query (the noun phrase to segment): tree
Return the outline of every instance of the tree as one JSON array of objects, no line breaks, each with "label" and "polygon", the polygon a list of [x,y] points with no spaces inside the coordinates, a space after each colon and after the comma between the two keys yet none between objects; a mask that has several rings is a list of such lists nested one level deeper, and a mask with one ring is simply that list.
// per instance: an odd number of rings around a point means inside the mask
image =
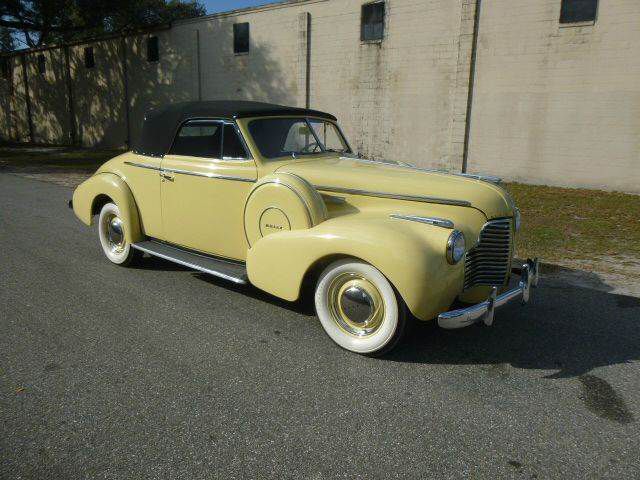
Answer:
[{"label": "tree", "polygon": [[206,13],[204,6],[196,0],[1,0],[0,5],[0,28],[9,29],[13,32],[22,32],[27,44],[32,47],[81,39],[103,34],[124,32],[155,25],[165,24],[177,19],[201,16]]},{"label": "tree", "polygon": [[13,51],[15,48],[15,44],[14,39],[11,32],[8,28],[4,27],[0,27],[0,53]]}]

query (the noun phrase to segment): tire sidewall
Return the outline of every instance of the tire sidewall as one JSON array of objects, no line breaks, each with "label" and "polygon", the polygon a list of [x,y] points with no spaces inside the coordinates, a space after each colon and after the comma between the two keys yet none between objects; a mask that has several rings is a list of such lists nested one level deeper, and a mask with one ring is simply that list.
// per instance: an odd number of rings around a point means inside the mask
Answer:
[{"label": "tire sidewall", "polygon": [[[401,306],[398,301],[394,288],[382,273],[370,264],[352,259],[345,259],[333,263],[324,270],[319,279],[315,293],[315,301],[316,311],[323,328],[332,340],[344,349],[361,354],[375,354],[385,350],[388,346],[393,344],[401,325]],[[382,297],[384,303],[385,313],[384,319],[378,331],[369,336],[361,337],[351,334],[342,329],[334,320],[328,304],[328,290],[334,277],[347,272],[359,273],[375,285]]]},{"label": "tire sidewall", "polygon": [[[108,215],[115,215],[121,219],[119,209],[115,203],[107,203],[102,208],[100,212],[98,224],[98,232],[99,238],[104,254],[112,263],[120,265],[124,264],[130,260],[132,251],[130,243],[125,240],[125,245],[122,252],[114,252],[110,249],[105,218]],[[123,233],[125,233],[123,227]]]}]

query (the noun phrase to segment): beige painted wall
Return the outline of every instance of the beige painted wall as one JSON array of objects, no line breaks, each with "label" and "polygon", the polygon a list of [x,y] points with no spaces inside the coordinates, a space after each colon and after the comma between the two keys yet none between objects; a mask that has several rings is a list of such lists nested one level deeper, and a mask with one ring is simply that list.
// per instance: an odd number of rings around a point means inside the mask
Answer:
[{"label": "beige painted wall", "polygon": [[531,183],[600,188],[640,193],[640,2],[636,0],[601,0],[595,25],[578,27],[561,27],[558,22],[561,2],[557,0],[490,0],[482,2],[476,82],[474,92],[469,163],[469,171],[495,173],[514,180]]},{"label": "beige painted wall", "polygon": [[75,122],[77,134],[77,142],[85,146],[101,146],[110,147],[123,145],[126,140],[126,129],[123,78],[120,44],[120,39],[91,43],[94,51],[95,68],[86,68],[84,62],[84,48],[88,45],[81,45],[70,48],[70,62]]},{"label": "beige painted wall", "polygon": [[6,139],[12,141],[29,141],[29,126],[27,121],[24,82],[23,78],[21,58],[18,56],[10,58],[11,66],[11,70],[9,78],[4,78],[0,79],[0,107],[1,111],[0,120],[0,138]]},{"label": "beige painted wall", "polygon": [[[460,30],[467,27],[469,0],[388,0],[384,40],[378,44],[360,42],[360,19],[362,2],[358,0],[330,0],[271,7],[175,24],[172,36],[182,37],[188,31],[199,30],[202,99],[246,99],[268,101],[305,106],[306,34],[305,12],[311,19],[310,80],[310,107],[336,113],[353,146],[369,158],[388,158],[413,162],[419,165],[461,168],[463,134],[454,136],[455,99],[467,96],[468,72],[458,65],[460,45],[471,45],[471,34]],[[233,23],[250,22],[251,47],[249,55],[233,55]],[[456,81],[458,74],[462,76],[461,89]]]},{"label": "beige painted wall", "polygon": [[197,76],[196,37],[194,32],[182,32],[178,29],[158,31],[153,34],[159,38],[159,62],[148,62],[146,56],[148,35],[141,35],[128,38],[126,42],[127,48],[127,67],[129,83],[130,125],[132,141],[138,138],[142,125],[144,114],[148,109],[171,103],[197,99]]},{"label": "beige painted wall", "polygon": [[[177,22],[169,29],[159,31],[160,62],[146,61],[146,35],[129,36],[125,42],[128,89],[128,109],[125,94],[121,39],[94,43],[96,68],[88,70],[83,65],[83,45],[70,47],[73,100],[78,139],[83,145],[118,146],[139,135],[144,112],[151,107],[184,100],[247,99],[305,106],[307,65],[310,73],[310,107],[336,113],[354,148],[370,158],[404,160],[418,165],[458,171],[462,169],[476,0],[387,0],[385,38],[380,44],[360,42],[361,0],[307,0]],[[561,0],[484,0],[481,9],[468,164],[469,171],[493,174],[524,182],[601,188],[640,192],[640,3],[636,0],[601,0],[597,22],[588,26],[561,27],[558,22]],[[46,50],[48,69],[44,78],[37,73],[36,53],[27,54],[35,142],[64,143],[71,138],[63,49]],[[14,58],[12,95],[6,81],[0,79],[1,138],[28,142],[29,138],[20,57]],[[233,54],[233,23],[250,22],[251,47],[248,55]],[[127,110],[131,121],[127,132]]]},{"label": "beige painted wall", "polygon": [[[68,107],[66,80],[66,66],[63,49],[56,49],[26,56],[27,62],[27,70],[34,135],[33,142],[47,144],[65,144],[70,142],[69,129],[70,119]],[[38,67],[38,55],[45,55],[45,68],[44,75],[40,73]]]}]

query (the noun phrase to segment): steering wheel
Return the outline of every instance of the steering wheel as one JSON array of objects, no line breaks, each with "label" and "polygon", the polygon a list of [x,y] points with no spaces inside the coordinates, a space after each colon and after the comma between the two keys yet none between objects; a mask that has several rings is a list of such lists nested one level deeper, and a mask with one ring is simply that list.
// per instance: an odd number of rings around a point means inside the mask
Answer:
[{"label": "steering wheel", "polygon": [[316,142],[311,142],[300,150],[302,154],[303,153],[314,153],[318,150],[320,149],[320,145]]}]

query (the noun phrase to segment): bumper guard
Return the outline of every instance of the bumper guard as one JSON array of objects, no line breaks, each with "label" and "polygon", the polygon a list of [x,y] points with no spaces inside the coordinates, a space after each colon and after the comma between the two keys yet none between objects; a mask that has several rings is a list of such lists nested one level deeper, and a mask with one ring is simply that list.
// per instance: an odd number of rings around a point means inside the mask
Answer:
[{"label": "bumper guard", "polygon": [[497,295],[497,287],[493,287],[492,292],[487,300],[469,307],[445,312],[439,315],[438,320],[438,324],[441,328],[448,329],[457,329],[481,322],[488,326],[492,325],[494,318],[495,309],[520,298],[523,305],[529,302],[531,287],[537,287],[539,279],[539,261],[537,258],[533,260],[529,259],[520,267],[513,268],[513,272],[521,276],[519,283],[517,287],[504,293]]}]

